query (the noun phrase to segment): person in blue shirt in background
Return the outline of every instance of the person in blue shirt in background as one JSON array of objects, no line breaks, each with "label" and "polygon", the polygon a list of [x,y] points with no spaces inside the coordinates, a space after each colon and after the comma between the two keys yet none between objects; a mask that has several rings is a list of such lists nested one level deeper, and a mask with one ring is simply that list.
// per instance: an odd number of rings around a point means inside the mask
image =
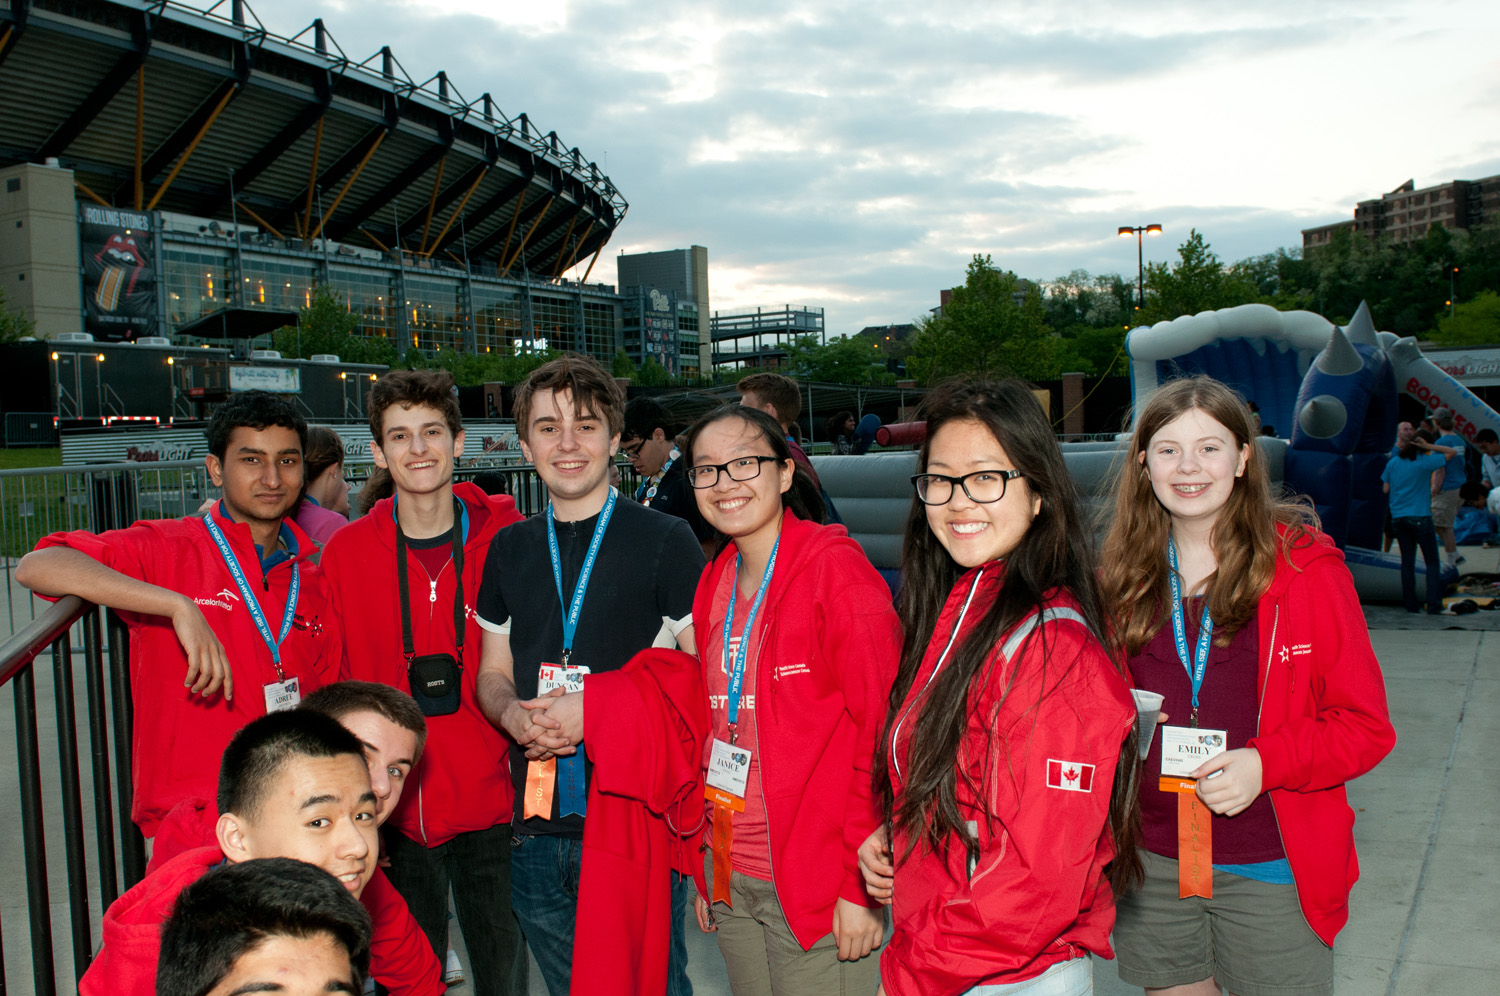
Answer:
[{"label": "person in blue shirt in background", "polygon": [[1432,487],[1431,512],[1436,533],[1444,548],[1444,558],[1450,563],[1457,565],[1463,563],[1463,558],[1458,556],[1454,526],[1460,499],[1459,490],[1467,479],[1464,456],[1464,440],[1454,431],[1455,419],[1449,408],[1439,408],[1431,415],[1439,434],[1436,443],[1449,451],[1441,483]]},{"label": "person in blue shirt in background", "polygon": [[1432,479],[1435,472],[1443,470],[1445,461],[1459,455],[1462,451],[1435,441],[1426,429],[1419,431],[1390,458],[1382,474],[1400,552],[1403,598],[1407,612],[1420,612],[1416,596],[1415,577],[1415,557],[1417,546],[1421,548],[1425,563],[1427,613],[1436,614],[1443,612],[1440,567],[1433,513]]}]

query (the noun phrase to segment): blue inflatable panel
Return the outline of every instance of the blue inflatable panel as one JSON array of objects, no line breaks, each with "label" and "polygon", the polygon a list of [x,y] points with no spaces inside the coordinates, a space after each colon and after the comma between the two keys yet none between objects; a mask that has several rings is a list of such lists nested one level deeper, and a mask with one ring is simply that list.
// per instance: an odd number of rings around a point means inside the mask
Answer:
[{"label": "blue inflatable panel", "polygon": [[[1403,599],[1400,576],[1400,558],[1396,552],[1384,553],[1377,549],[1349,546],[1344,549],[1347,564],[1353,577],[1356,589],[1362,601],[1402,603]],[[1425,597],[1425,565],[1419,553],[1415,567],[1417,596],[1420,603]],[[1445,588],[1458,582],[1459,576],[1458,568],[1449,564],[1443,564],[1440,569]]]}]

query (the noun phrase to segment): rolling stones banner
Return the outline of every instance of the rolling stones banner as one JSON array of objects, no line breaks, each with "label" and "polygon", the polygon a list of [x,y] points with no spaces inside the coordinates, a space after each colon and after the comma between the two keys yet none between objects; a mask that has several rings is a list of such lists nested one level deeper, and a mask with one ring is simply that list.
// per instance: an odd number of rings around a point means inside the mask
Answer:
[{"label": "rolling stones banner", "polygon": [[85,329],[100,341],[132,340],[157,334],[156,275],[151,265],[153,258],[153,218],[150,214],[83,204],[80,231],[84,269]]}]

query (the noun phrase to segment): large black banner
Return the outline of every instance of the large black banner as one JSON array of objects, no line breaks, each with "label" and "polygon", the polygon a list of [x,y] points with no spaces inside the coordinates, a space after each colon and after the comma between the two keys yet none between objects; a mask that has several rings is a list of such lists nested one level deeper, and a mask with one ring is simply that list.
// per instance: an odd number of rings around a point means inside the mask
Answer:
[{"label": "large black banner", "polygon": [[132,340],[157,334],[156,275],[152,268],[154,235],[152,214],[81,204],[80,236],[84,266],[85,330],[101,341]]}]

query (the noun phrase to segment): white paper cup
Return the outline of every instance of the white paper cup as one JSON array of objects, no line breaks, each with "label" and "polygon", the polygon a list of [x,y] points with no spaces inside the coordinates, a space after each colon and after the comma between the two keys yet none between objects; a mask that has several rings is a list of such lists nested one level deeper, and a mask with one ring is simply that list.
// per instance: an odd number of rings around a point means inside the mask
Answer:
[{"label": "white paper cup", "polygon": [[1142,760],[1147,757],[1158,720],[1158,716],[1165,697],[1161,694],[1141,689],[1131,689],[1137,708],[1137,731],[1139,755]]}]

